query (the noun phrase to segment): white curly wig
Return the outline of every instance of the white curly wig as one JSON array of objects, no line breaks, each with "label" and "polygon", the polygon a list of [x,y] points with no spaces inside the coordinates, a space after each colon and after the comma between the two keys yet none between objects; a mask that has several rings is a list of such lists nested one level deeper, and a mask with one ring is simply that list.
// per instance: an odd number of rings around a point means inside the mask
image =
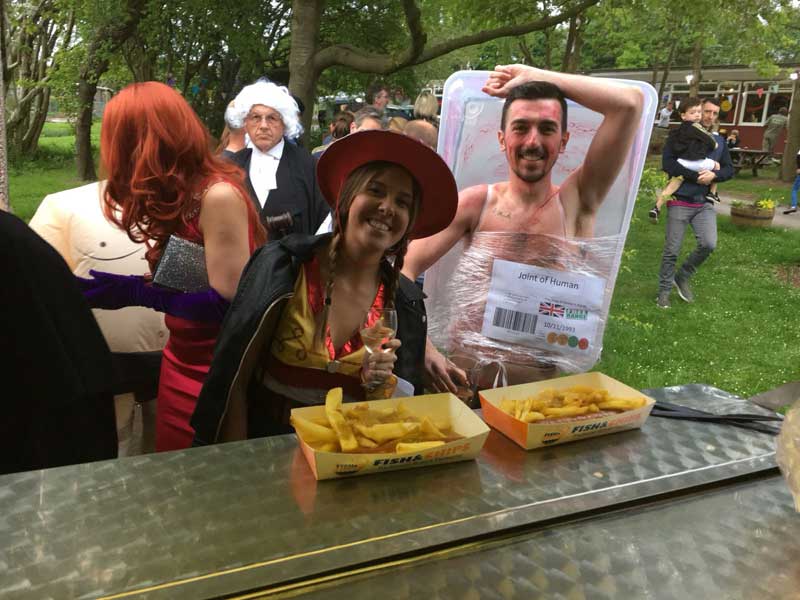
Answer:
[{"label": "white curly wig", "polygon": [[281,116],[285,130],[285,136],[290,139],[298,138],[304,131],[299,121],[299,110],[296,102],[289,92],[287,88],[265,80],[260,80],[255,83],[244,87],[225,111],[225,120],[229,127],[240,129],[244,127],[245,120],[253,105],[264,105],[277,111]]}]

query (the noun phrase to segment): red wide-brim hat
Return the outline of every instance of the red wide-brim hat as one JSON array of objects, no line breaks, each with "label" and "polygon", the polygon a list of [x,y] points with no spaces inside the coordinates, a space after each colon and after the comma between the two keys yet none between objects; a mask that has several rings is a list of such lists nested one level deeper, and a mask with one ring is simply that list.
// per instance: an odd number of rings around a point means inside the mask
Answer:
[{"label": "red wide-brim hat", "polygon": [[413,239],[425,238],[441,231],[449,225],[455,216],[458,202],[458,191],[452,172],[442,158],[427,146],[407,136],[390,131],[368,130],[350,134],[330,145],[319,158],[316,171],[320,190],[335,213],[340,191],[347,177],[356,169],[370,162],[381,161],[396,164],[404,168],[414,177],[421,191],[420,207],[415,222],[408,235]]}]

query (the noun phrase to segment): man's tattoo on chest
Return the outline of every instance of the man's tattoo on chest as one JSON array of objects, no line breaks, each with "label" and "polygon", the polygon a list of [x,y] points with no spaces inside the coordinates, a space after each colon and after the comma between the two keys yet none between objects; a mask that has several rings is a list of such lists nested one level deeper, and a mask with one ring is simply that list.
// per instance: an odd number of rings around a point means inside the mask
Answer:
[{"label": "man's tattoo on chest", "polygon": [[509,212],[504,212],[498,208],[496,207],[494,208],[493,209],[493,213],[498,216],[507,219],[511,220],[511,213]]}]

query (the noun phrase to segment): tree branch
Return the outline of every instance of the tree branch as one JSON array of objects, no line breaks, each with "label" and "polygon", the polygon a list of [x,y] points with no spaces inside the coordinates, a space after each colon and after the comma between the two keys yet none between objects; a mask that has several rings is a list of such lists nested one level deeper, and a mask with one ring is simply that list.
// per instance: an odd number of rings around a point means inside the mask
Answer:
[{"label": "tree branch", "polygon": [[423,53],[427,40],[427,36],[423,28],[421,20],[421,13],[414,0],[403,0],[403,6],[407,24],[411,38],[411,44],[408,51],[408,59],[412,61],[417,59]]},{"label": "tree branch", "polygon": [[277,36],[279,31],[285,31],[289,26],[286,24],[285,19],[286,15],[291,8],[291,3],[286,3],[280,10],[273,21],[273,25],[267,39],[265,46],[271,52],[276,42]]},{"label": "tree branch", "polygon": [[419,10],[414,0],[403,0],[407,24],[413,41],[408,49],[393,55],[368,52],[347,44],[340,44],[327,47],[317,52],[313,60],[314,67],[318,72],[335,65],[341,65],[358,71],[387,75],[405,67],[421,64],[449,53],[454,50],[479,44],[502,37],[518,36],[552,27],[582,12],[601,0],[583,0],[569,9],[555,15],[541,18],[518,25],[501,27],[455,38],[435,45],[425,49],[426,37],[421,23]]},{"label": "tree branch", "polygon": [[519,36],[517,40],[518,44],[520,50],[523,55],[526,64],[530,65],[534,64],[533,56],[523,36]]},{"label": "tree branch", "polygon": [[339,44],[327,47],[317,52],[313,59],[314,68],[319,72],[329,67],[336,65],[346,66],[358,71],[385,74],[398,70],[404,66],[418,64],[417,59],[422,55],[427,39],[421,20],[421,14],[415,0],[403,0],[403,8],[411,39],[411,43],[407,49],[395,55],[374,53],[366,51],[348,44]]},{"label": "tree branch", "polygon": [[545,29],[556,25],[582,12],[599,2],[599,0],[584,0],[569,9],[552,16],[539,19],[518,25],[502,27],[456,38],[436,45],[429,48],[412,64],[420,64],[446,54],[456,49],[479,44],[501,37],[517,36]]}]

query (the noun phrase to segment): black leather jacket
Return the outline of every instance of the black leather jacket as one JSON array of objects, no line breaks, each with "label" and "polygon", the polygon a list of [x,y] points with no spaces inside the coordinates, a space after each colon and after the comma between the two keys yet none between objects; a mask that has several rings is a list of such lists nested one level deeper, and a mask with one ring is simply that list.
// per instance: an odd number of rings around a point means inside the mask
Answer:
[{"label": "black leather jacket", "polygon": [[[280,240],[268,243],[254,253],[244,271],[235,297],[225,318],[216,344],[211,368],[199,397],[191,423],[195,431],[194,446],[246,438],[246,431],[240,429],[232,433],[226,426],[226,435],[222,435],[224,419],[230,410],[236,411],[238,406],[246,406],[250,381],[266,348],[270,347],[275,329],[287,300],[293,295],[296,279],[302,264],[311,259],[315,250],[330,240],[330,234],[315,236],[292,234]],[[422,290],[414,283],[401,275],[395,298],[398,321],[397,337],[402,343],[395,366],[395,373],[413,384],[417,394],[422,393],[422,381],[427,323]]]}]

